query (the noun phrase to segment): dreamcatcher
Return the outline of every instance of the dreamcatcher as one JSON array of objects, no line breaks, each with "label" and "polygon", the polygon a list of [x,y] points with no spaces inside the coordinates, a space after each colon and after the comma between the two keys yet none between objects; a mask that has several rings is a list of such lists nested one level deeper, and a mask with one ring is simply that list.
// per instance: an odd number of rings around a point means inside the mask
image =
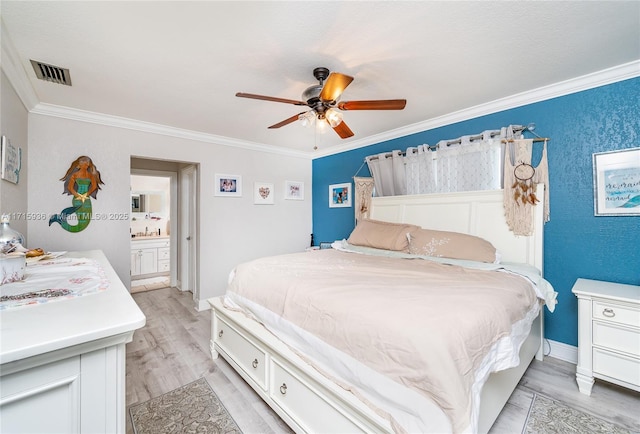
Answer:
[{"label": "dreamcatcher", "polygon": [[514,168],[515,183],[511,186],[514,192],[513,197],[515,202],[519,205],[522,203],[524,205],[529,204],[534,205],[539,202],[534,192],[534,185],[532,180],[535,174],[535,169],[532,165],[522,162]]}]

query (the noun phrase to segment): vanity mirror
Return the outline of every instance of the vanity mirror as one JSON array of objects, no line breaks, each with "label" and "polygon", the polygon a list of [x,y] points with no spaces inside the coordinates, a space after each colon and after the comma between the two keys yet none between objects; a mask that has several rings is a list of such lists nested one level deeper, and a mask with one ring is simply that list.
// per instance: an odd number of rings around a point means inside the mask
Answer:
[{"label": "vanity mirror", "polygon": [[136,193],[132,193],[131,198],[131,212],[162,212],[163,208],[162,202],[163,198],[161,194]]}]

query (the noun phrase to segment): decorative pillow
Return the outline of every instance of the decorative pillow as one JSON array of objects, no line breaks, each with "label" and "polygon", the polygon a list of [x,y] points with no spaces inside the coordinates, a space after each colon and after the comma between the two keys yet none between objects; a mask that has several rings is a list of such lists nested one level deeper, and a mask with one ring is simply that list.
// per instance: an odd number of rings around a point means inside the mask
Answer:
[{"label": "decorative pillow", "polygon": [[409,253],[419,255],[476,261],[480,262],[493,263],[499,262],[496,249],[491,243],[481,238],[471,235],[456,232],[440,231],[425,229],[417,229],[412,231],[408,234],[409,244]]},{"label": "decorative pillow", "polygon": [[388,250],[408,252],[408,233],[419,228],[419,226],[409,224],[385,222],[376,220],[366,219],[362,219],[357,225],[347,240],[349,244]]}]

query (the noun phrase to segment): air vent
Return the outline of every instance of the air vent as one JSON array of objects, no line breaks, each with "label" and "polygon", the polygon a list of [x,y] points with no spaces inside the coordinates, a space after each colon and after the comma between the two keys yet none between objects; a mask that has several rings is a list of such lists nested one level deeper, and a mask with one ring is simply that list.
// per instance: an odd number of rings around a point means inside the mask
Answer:
[{"label": "air vent", "polygon": [[47,81],[60,84],[71,86],[71,80],[69,70],[64,68],[59,67],[32,60],[30,60],[35,72],[37,78]]}]

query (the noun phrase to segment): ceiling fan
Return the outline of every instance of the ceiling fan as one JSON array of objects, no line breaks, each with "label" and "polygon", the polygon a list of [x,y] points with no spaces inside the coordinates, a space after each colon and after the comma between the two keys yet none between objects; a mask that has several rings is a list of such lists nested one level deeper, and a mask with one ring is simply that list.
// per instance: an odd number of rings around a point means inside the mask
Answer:
[{"label": "ceiling fan", "polygon": [[403,110],[406,104],[406,99],[349,101],[339,101],[340,96],[349,84],[353,81],[353,77],[339,73],[331,72],[326,67],[318,67],[313,70],[313,74],[320,84],[309,86],[302,94],[302,100],[294,100],[239,92],[235,95],[239,97],[270,101],[309,107],[311,110],[303,111],[269,127],[271,129],[279,128],[299,120],[307,124],[315,120],[327,122],[340,137],[344,139],[355,135],[342,119],[342,114],[337,109],[342,111],[353,110]]}]

